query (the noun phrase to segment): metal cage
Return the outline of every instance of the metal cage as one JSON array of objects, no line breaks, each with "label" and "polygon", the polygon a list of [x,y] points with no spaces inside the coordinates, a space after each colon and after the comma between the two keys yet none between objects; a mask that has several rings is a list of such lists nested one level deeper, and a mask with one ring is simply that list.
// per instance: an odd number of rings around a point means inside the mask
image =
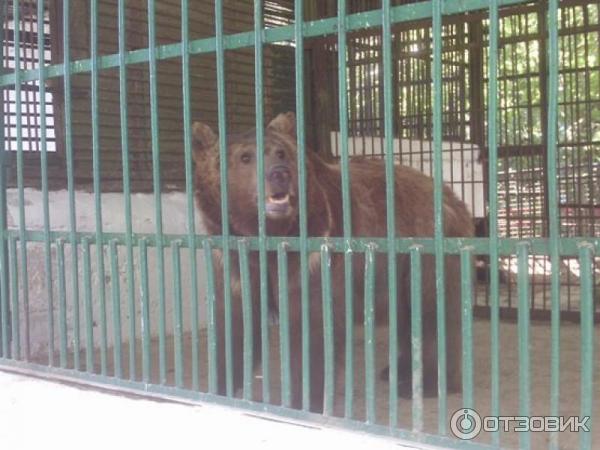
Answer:
[{"label": "metal cage", "polygon": [[[8,1],[0,1],[2,36],[0,171],[0,367],[163,396],[215,402],[426,443],[465,448],[565,446],[591,449],[600,436],[594,404],[598,397],[595,321],[598,317],[600,221],[600,2],[579,0],[345,1],[176,0]],[[230,205],[226,183],[220,184],[221,232],[206,234],[196,220],[192,123],[198,117],[219,130],[220,160],[227,160],[227,133],[255,127],[258,225],[256,235],[234,236],[227,219]],[[299,232],[284,237],[267,234],[265,201],[265,120],[285,109],[296,109]],[[398,236],[395,231],[394,165],[401,163],[433,177],[434,231],[430,237]],[[307,159],[313,151],[330,164],[339,164],[343,231],[334,236],[311,236],[307,226]],[[385,165],[385,237],[359,237],[353,234],[349,166],[366,159],[381,159]],[[573,434],[498,431],[459,441],[452,420],[466,408],[478,408],[482,416],[588,416],[591,431]],[[461,396],[448,391],[447,379],[446,318],[444,273],[449,255],[460,260]],[[402,280],[394,275],[400,262],[410,269],[410,330],[400,330],[396,315],[389,313],[387,333],[375,330],[373,281],[383,272],[375,263],[382,255],[388,263],[388,297],[396,300]],[[435,272],[436,330],[437,397],[423,397],[423,328],[421,279],[427,269]],[[310,305],[322,305],[323,413],[310,412]],[[476,237],[444,237],[444,183],[467,205],[476,223]],[[397,335],[410,335],[412,397],[400,400]],[[107,203],[107,194],[117,195],[124,219],[118,228],[105,221],[117,203]],[[353,293],[353,261],[364,262],[364,292]],[[352,296],[363,295],[363,328],[354,330]],[[345,316],[334,315],[331,296],[344,285]],[[141,225],[135,219],[142,194],[151,199],[151,212]],[[302,324],[301,349],[290,351],[290,324]],[[233,360],[232,338],[243,332],[243,361]],[[344,280],[331,280],[331,260],[343,260]],[[301,384],[301,408],[291,409],[292,381]],[[299,281],[295,292],[288,275],[293,258],[299,259]],[[215,329],[215,307],[225,308],[223,336]],[[332,329],[339,322],[347,323],[343,347],[337,342]],[[258,286],[250,287],[249,261],[258,260]],[[312,276],[323,284],[319,298],[309,298]],[[387,382],[376,377],[381,364],[389,366]],[[268,312],[275,295],[279,301],[277,318]],[[303,372],[294,378],[290,367],[299,361]],[[220,164],[220,179],[227,179],[228,164]],[[83,225],[79,214],[87,208],[91,218]],[[260,345],[261,372],[253,370]],[[235,392],[234,374],[244,381]],[[232,303],[241,316],[232,322]],[[180,191],[179,204],[167,194]],[[239,287],[229,283],[238,270]],[[224,280],[222,297],[215,281]],[[300,312],[290,318],[290,303]],[[248,304],[257,297],[258,312]],[[278,273],[267,273],[270,261]],[[321,269],[310,275],[311,264]]]}]

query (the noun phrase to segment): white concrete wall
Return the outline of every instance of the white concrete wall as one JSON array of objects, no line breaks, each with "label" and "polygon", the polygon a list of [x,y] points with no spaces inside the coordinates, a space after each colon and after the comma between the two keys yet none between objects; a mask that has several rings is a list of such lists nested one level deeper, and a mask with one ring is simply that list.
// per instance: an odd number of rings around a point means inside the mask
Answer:
[{"label": "white concrete wall", "polygon": [[[44,243],[28,243],[27,249],[30,338],[32,356],[46,354],[48,336],[48,298],[45,285]],[[104,253],[104,280],[98,275],[96,249],[91,246],[93,311],[94,315],[94,342],[97,347],[100,342],[99,308],[100,304],[99,283],[104,283],[107,315],[109,346],[113,342],[110,258],[107,247]],[[187,213],[185,193],[167,193],[162,195],[163,219],[163,232],[167,234],[186,234]],[[101,195],[102,207],[102,224],[104,232],[125,232],[124,196],[118,193],[109,193]],[[132,194],[132,216],[134,233],[155,233],[153,194]],[[52,230],[69,231],[69,204],[67,191],[50,192],[50,225]],[[76,192],[76,208],[77,230],[83,232],[95,232],[95,211],[94,194],[85,192]],[[26,228],[30,230],[43,230],[43,205],[41,192],[33,189],[25,189]],[[119,280],[122,330],[124,343],[128,341],[128,310],[127,267],[126,247],[119,247]],[[158,277],[156,253],[155,248],[148,248],[151,325],[150,329],[153,336],[157,336],[158,312]],[[184,330],[189,330],[191,321],[191,276],[189,262],[189,251],[183,247],[181,251],[181,271]],[[75,302],[72,287],[72,254],[70,246],[65,243],[65,261],[69,346],[73,343],[74,306]],[[173,297],[172,256],[168,248],[164,251],[167,331],[170,335],[173,324]],[[19,227],[18,192],[14,188],[7,191],[8,215],[8,227],[14,229]],[[55,245],[52,249],[52,274],[54,298],[55,345],[58,345],[58,270]],[[205,267],[202,256],[202,250],[198,250],[198,278],[200,319],[201,326],[205,323],[204,291],[205,283]],[[134,248],[136,315],[137,336],[140,336],[141,315],[139,250]],[[84,338],[84,292],[82,250],[79,246],[78,255],[79,303],[82,343]],[[21,295],[20,302],[21,341],[24,345],[24,316],[23,299]],[[204,229],[196,215],[196,233],[204,233]]]}]

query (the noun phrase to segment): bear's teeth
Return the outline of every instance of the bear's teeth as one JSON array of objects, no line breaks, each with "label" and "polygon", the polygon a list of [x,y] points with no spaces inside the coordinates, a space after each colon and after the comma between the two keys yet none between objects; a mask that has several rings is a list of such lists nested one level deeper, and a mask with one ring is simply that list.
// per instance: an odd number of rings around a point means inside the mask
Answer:
[{"label": "bear's teeth", "polygon": [[277,204],[287,203],[289,200],[289,194],[284,195],[286,196],[280,198],[276,198],[272,196],[269,198],[269,202]]}]

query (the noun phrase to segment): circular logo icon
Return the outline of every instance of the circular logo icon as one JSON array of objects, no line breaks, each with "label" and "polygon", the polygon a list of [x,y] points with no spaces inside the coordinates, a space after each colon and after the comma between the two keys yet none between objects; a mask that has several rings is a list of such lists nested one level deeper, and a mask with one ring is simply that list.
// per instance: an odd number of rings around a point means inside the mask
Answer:
[{"label": "circular logo icon", "polygon": [[482,426],[482,421],[480,415],[475,410],[468,408],[463,408],[456,411],[452,416],[450,422],[450,426],[453,433],[456,437],[462,440],[470,440],[476,437],[480,433]]}]

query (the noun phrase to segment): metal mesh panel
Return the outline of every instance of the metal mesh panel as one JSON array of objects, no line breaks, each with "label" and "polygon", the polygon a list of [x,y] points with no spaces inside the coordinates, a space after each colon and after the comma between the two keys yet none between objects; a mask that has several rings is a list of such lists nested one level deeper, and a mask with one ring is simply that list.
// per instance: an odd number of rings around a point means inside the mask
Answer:
[{"label": "metal mesh panel", "polygon": [[[19,20],[16,24],[11,14],[5,18],[4,26],[5,38],[3,44],[3,59],[5,71],[13,71],[15,67],[15,52],[20,52],[20,59],[19,63],[21,69],[38,69],[41,60],[46,64],[51,62],[50,26],[49,13],[46,8],[43,24],[44,47],[41,51],[38,47],[38,37],[37,4],[33,1],[19,1],[21,12]],[[17,114],[21,117],[20,130],[23,136],[23,151],[40,152],[40,103],[38,85],[39,81],[35,80],[22,84],[20,94],[21,110],[17,112],[16,103],[16,92],[13,88],[3,90],[4,100],[4,136],[6,148],[12,151],[16,151]],[[48,151],[56,151],[54,130],[53,95],[47,91],[45,99],[46,103]],[[20,44],[18,50],[15,46],[14,35],[17,31],[20,35]],[[9,11],[14,7],[12,1],[8,1],[6,5]]]}]

